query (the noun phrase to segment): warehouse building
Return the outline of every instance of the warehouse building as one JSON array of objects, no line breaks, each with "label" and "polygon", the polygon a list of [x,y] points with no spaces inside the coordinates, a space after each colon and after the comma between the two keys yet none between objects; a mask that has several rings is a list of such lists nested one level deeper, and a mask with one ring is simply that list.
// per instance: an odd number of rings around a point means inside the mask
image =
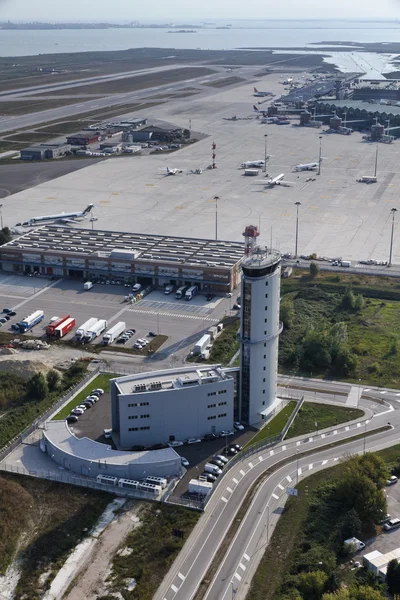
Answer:
[{"label": "warehouse building", "polygon": [[0,267],[3,271],[28,274],[36,272],[42,275],[55,275],[61,277],[75,277],[88,280],[109,282],[115,280],[162,288],[167,283],[175,286],[196,285],[200,291],[229,292],[236,288],[240,281],[240,264],[243,257],[244,245],[239,242],[212,240],[166,236],[72,228],[65,226],[45,225],[20,236],[0,247]]},{"label": "warehouse building", "polygon": [[68,144],[40,144],[40,145],[29,147],[22,150],[20,156],[21,160],[35,160],[54,159],[59,158],[64,156],[71,151],[71,146]]},{"label": "warehouse building", "polygon": [[67,136],[67,143],[73,146],[83,146],[98,142],[100,138],[100,133],[98,132],[83,131],[73,135]]},{"label": "warehouse building", "polygon": [[234,378],[219,365],[202,367],[196,366],[171,370],[150,372],[118,378],[111,381],[111,398],[112,428],[119,438],[120,447],[128,449],[136,445],[149,445],[179,441],[189,438],[198,438],[211,433],[215,434],[232,428],[234,417]]}]

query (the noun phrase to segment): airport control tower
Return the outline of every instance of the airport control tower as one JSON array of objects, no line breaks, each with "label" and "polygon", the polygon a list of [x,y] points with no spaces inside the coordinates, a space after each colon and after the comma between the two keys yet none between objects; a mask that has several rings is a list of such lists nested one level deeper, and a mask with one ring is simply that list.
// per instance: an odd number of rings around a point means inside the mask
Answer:
[{"label": "airport control tower", "polygon": [[278,344],[282,326],[279,320],[280,295],[281,256],[278,251],[257,246],[258,229],[254,226],[247,226],[243,235],[245,239],[245,257],[242,263],[241,326],[240,334],[241,354],[239,414],[242,422],[251,425],[260,425],[280,402],[277,397]]}]

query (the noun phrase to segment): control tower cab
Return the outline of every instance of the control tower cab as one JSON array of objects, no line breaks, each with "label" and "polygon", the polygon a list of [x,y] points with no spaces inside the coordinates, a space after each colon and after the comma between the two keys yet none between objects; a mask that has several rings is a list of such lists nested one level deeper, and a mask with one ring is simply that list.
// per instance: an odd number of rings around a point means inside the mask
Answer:
[{"label": "control tower cab", "polygon": [[242,262],[243,275],[242,280],[241,317],[240,342],[241,346],[241,372],[239,409],[240,419],[244,423],[255,426],[260,425],[281,401],[277,397],[277,380],[279,336],[283,327],[279,320],[280,300],[281,256],[279,252],[275,250],[253,246]]}]

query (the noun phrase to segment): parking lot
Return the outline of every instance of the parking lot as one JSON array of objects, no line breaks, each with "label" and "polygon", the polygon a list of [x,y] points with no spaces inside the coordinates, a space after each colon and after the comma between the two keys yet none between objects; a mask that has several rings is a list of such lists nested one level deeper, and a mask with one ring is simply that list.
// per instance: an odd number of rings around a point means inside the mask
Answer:
[{"label": "parking lot", "polygon": [[71,431],[79,438],[87,437],[96,441],[112,445],[112,440],[106,440],[103,431],[105,429],[111,428],[111,413],[110,392],[106,393],[102,395],[96,403],[82,415],[79,418],[78,422],[70,425]]},{"label": "parking lot", "polygon": [[[383,554],[390,552],[400,547],[400,528],[389,531],[382,530],[382,533],[367,541],[366,542],[366,546],[361,555],[367,554],[375,550],[377,550]],[[387,496],[388,512],[391,516],[391,518],[400,518],[400,481],[394,485],[386,487],[385,490]]]},{"label": "parking lot", "polygon": [[[216,297],[211,301],[207,301],[205,296],[199,294],[190,301],[176,300],[174,294],[166,295],[161,291],[154,291],[136,304],[131,304],[125,301],[128,290],[122,285],[97,285],[85,292],[82,281],[62,280],[53,281],[45,278],[4,274],[0,276],[0,308],[13,308],[17,313],[2,330],[12,331],[11,326],[27,315],[37,310],[44,310],[45,319],[28,334],[39,337],[43,336],[50,319],[55,316],[70,315],[76,319],[76,328],[63,338],[71,341],[78,326],[91,317],[106,319],[108,326],[113,326],[119,321],[125,321],[127,329],[133,328],[137,331],[125,347],[131,347],[138,338],[145,337],[150,331],[168,336],[168,341],[162,346],[162,356],[177,352],[187,353],[202,334],[213,324],[217,323],[224,315],[229,313],[235,299]],[[95,343],[102,342],[100,336]]]}]

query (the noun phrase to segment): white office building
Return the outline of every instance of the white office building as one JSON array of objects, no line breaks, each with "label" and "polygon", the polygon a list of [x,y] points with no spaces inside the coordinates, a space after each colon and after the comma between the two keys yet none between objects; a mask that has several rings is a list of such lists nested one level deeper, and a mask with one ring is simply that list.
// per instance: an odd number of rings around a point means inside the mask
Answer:
[{"label": "white office building", "polygon": [[194,365],[188,367],[126,376],[111,381],[112,428],[119,438],[119,447],[127,449],[140,445],[147,446],[175,441],[183,441],[189,438],[198,438],[210,433],[218,433],[232,428],[234,407],[234,378],[218,365],[207,365],[202,367]]},{"label": "white office building", "polygon": [[279,336],[282,330],[282,325],[279,320],[280,297],[281,257],[280,252],[263,248],[251,248],[242,264],[241,329],[240,333],[241,351],[239,414],[239,419],[244,423],[255,426],[259,426],[277,406],[281,402],[277,397],[277,380]]}]

